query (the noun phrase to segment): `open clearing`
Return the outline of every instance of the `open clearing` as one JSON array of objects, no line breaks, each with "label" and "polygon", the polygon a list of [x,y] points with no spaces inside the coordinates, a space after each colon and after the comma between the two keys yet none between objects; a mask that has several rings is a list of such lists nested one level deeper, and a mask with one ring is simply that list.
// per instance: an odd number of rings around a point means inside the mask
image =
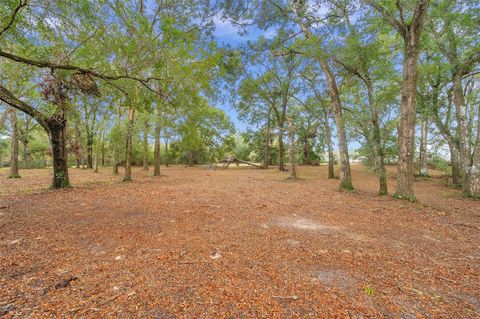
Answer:
[{"label": "open clearing", "polygon": [[139,168],[134,169],[132,183],[123,183],[106,168],[99,173],[77,169],[69,170],[74,189],[47,192],[51,170],[21,170],[22,180],[5,180],[6,171],[0,171],[0,311],[7,318],[83,317],[114,318],[365,318],[480,318],[480,202],[461,198],[456,191],[444,186],[446,180],[437,178],[416,181],[416,194],[420,203],[412,203],[376,196],[377,178],[362,165],[353,165],[353,178],[356,192],[338,192],[339,180],[326,180],[326,167],[300,167],[300,175],[306,179],[293,182],[285,179],[289,174],[276,171],[234,167],[212,171],[205,168],[162,167],[162,178],[152,178]]}]

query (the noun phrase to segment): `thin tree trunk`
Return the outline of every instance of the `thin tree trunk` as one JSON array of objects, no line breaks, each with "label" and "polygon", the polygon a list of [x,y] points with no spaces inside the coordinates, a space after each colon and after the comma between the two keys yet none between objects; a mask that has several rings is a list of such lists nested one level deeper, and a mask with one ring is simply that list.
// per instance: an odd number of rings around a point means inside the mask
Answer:
[{"label": "thin tree trunk", "polygon": [[268,168],[269,166],[269,153],[270,153],[269,149],[270,129],[270,116],[269,114],[267,121],[265,129],[264,138],[264,148],[263,153],[264,151],[263,158],[263,166],[264,168]]},{"label": "thin tree trunk", "polygon": [[285,155],[285,151],[283,139],[283,126],[279,126],[278,140],[279,148],[279,170],[282,171],[286,171],[285,166],[284,159]]},{"label": "thin tree trunk", "polygon": [[154,156],[154,171],[153,176],[160,176],[161,174],[160,168],[161,160],[161,129],[161,112],[157,112],[157,118],[155,124],[155,135]]},{"label": "thin tree trunk", "polygon": [[[119,168],[118,170],[119,164],[119,155],[118,146],[115,144],[113,148],[113,159],[112,174],[114,175],[118,175],[119,173]],[[119,107],[116,115],[115,124],[115,128],[117,128],[120,122],[121,116],[121,108]]]},{"label": "thin tree trunk", "polygon": [[103,142],[101,148],[101,164],[102,168],[105,167],[105,154],[106,150],[105,145],[105,137],[103,137]]},{"label": "thin tree trunk", "polygon": [[133,108],[129,108],[128,117],[127,129],[126,136],[126,151],[125,172],[123,180],[124,181],[132,181],[131,173],[132,157],[132,149],[133,135],[134,119],[135,109]]},{"label": "thin tree trunk", "polygon": [[67,121],[61,116],[54,116],[48,119],[47,118],[48,132],[52,149],[53,165],[53,175],[52,188],[57,189],[70,187],[68,171],[68,156],[66,148],[66,127]]},{"label": "thin tree trunk", "polygon": [[296,158],[296,151],[295,134],[294,129],[290,120],[289,118],[288,120],[288,124],[290,143],[290,152],[291,172],[291,176],[290,174],[291,179],[297,179]]},{"label": "thin tree trunk", "polygon": [[427,142],[428,128],[428,124],[426,120],[422,118],[421,125],[421,136],[420,140],[419,161],[419,175],[422,176],[428,176],[427,155]]},{"label": "thin tree trunk", "polygon": [[165,166],[168,167],[169,167],[170,158],[168,157],[170,157],[169,152],[169,141],[167,137],[165,137]]},{"label": "thin tree trunk", "polygon": [[331,129],[329,121],[329,112],[325,110],[325,121],[324,125],[325,133],[325,138],[327,146],[328,160],[328,178],[331,179],[335,178],[334,173],[334,158],[333,145],[331,135]]},{"label": "thin tree trunk", "polygon": [[148,134],[149,124],[147,119],[144,124],[143,139],[143,169],[144,171],[148,171],[149,167],[148,166]]},{"label": "thin tree trunk", "polygon": [[25,126],[24,133],[22,137],[23,150],[23,154],[24,168],[28,168],[30,167],[29,158],[30,160],[29,141],[30,121],[29,117],[26,113],[25,116]]},{"label": "thin tree trunk", "polygon": [[98,136],[96,148],[95,153],[95,163],[94,172],[97,173],[98,173],[98,167],[100,164],[100,152],[101,146],[103,142],[103,131],[100,131]]},{"label": "thin tree trunk", "polygon": [[93,133],[89,132],[87,132],[87,140],[86,144],[87,148],[87,168],[91,169],[92,167],[93,169],[93,148],[94,140]]},{"label": "thin tree trunk", "polygon": [[10,117],[12,128],[11,151],[10,168],[10,172],[8,178],[20,178],[19,171],[19,165],[18,161],[19,153],[18,128],[18,122],[16,110],[12,107],[10,107]]}]

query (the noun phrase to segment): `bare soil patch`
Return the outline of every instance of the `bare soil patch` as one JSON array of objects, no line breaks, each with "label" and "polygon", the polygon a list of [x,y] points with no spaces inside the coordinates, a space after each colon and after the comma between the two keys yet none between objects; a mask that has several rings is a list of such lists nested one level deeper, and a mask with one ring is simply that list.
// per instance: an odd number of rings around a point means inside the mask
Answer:
[{"label": "bare soil patch", "polygon": [[365,166],[353,165],[354,192],[338,192],[338,180],[326,180],[326,167],[300,167],[300,175],[306,179],[290,183],[283,182],[288,173],[239,167],[213,171],[205,168],[162,167],[164,177],[150,178],[151,172],[134,169],[134,183],[121,183],[121,176],[111,176],[109,167],[96,174],[89,170],[71,169],[70,174],[74,188],[60,191],[47,191],[51,175],[49,170],[21,170],[22,179],[6,179],[6,170],[0,172],[0,317],[11,318],[77,317],[82,318],[452,318],[480,318],[480,202],[463,199],[439,178],[417,180],[416,187],[419,203],[410,203],[376,195],[377,180]]}]

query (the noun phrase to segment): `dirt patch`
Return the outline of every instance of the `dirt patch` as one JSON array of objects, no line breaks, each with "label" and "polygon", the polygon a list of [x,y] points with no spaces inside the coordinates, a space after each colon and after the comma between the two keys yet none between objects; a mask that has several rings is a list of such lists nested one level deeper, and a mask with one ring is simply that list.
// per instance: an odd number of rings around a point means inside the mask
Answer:
[{"label": "dirt patch", "polygon": [[358,280],[354,278],[349,274],[345,271],[336,269],[321,269],[314,272],[314,279],[318,280],[322,284],[326,286],[345,291],[350,291],[356,289],[361,289],[361,287],[357,287],[358,285]]},{"label": "dirt patch", "polygon": [[307,218],[286,217],[282,217],[277,220],[276,225],[281,227],[292,228],[300,230],[311,231],[317,231],[322,233],[327,234],[334,232],[340,229],[340,227],[323,224],[317,222]]}]

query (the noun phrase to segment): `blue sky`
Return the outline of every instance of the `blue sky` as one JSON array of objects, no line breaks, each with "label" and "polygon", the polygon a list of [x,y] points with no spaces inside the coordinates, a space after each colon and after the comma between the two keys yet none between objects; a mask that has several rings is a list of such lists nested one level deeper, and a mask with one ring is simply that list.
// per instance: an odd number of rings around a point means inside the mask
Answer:
[{"label": "blue sky", "polygon": [[[275,29],[269,29],[265,32],[256,28],[249,28],[248,33],[240,35],[237,28],[233,24],[228,21],[224,21],[219,18],[214,18],[215,28],[214,36],[220,46],[224,46],[228,45],[234,48],[248,41],[253,41],[262,35],[266,38],[273,38],[275,35]],[[238,118],[238,115],[233,105],[231,105],[229,101],[217,105],[227,113],[234,124],[238,132],[245,131],[248,126],[248,124]],[[229,92],[223,92],[227,94]]]}]

